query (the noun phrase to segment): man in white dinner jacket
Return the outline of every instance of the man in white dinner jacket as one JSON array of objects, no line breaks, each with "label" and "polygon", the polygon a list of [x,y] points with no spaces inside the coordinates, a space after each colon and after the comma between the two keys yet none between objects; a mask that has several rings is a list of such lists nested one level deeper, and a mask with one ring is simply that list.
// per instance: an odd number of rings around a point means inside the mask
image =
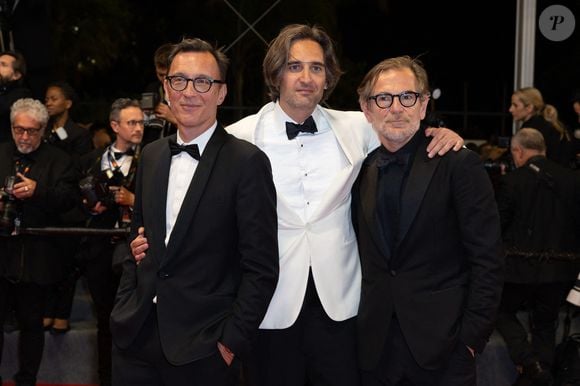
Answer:
[{"label": "man in white dinner jacket", "polygon": [[[231,134],[255,144],[270,157],[277,194],[278,231],[280,273],[276,289],[254,344],[252,358],[246,359],[247,380],[251,386],[304,386],[306,379],[311,385],[356,386],[360,385],[355,346],[355,318],[358,309],[361,285],[361,272],[357,245],[351,221],[351,188],[367,155],[380,144],[376,135],[362,113],[331,110],[318,105],[332,92],[342,73],[335,55],[332,41],[321,28],[302,25],[288,25],[271,43],[263,63],[263,73],[272,100],[256,114],[247,117],[226,128]],[[429,146],[430,156],[460,148],[464,141],[448,129],[438,129],[435,138]]]}]

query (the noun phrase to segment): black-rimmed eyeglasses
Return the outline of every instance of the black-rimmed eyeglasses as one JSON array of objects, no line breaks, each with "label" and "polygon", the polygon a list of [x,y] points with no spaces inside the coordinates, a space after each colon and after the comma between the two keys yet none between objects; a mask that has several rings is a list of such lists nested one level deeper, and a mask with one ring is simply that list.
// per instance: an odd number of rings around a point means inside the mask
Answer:
[{"label": "black-rimmed eyeglasses", "polygon": [[36,136],[40,134],[41,128],[26,128],[18,126],[13,126],[12,129],[16,135],[23,135],[25,132],[28,136],[32,137]]},{"label": "black-rimmed eyeglasses", "polygon": [[376,104],[379,108],[384,109],[391,107],[395,98],[395,97],[399,99],[399,103],[404,107],[411,107],[415,105],[418,99],[421,95],[421,93],[410,91],[406,91],[399,94],[382,93],[372,96],[368,97],[368,100],[374,100]]},{"label": "black-rimmed eyeglasses", "polygon": [[173,76],[166,76],[165,78],[168,82],[171,88],[176,91],[182,91],[186,89],[189,81],[191,81],[195,90],[200,93],[204,93],[208,92],[214,83],[222,84],[226,83],[221,80],[215,80],[210,78],[204,77],[199,77],[192,79],[181,76],[175,75]]}]

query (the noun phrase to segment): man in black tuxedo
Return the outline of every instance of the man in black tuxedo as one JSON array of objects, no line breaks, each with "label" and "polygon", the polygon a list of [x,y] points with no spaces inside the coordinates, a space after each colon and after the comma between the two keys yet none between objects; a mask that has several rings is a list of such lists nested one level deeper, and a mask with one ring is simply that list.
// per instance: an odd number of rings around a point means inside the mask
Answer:
[{"label": "man in black tuxedo", "polygon": [[[81,169],[85,178],[82,182],[84,201],[90,212],[86,224],[89,228],[109,229],[129,227],[135,199],[135,181],[139,162],[140,146],[144,133],[144,115],[137,100],[126,98],[119,98],[112,103],[109,118],[110,125],[116,136],[114,143],[104,149],[96,149],[80,158]],[[100,386],[107,386],[111,385],[111,358],[112,340],[109,322],[120,277],[120,263],[114,260],[114,254],[129,250],[126,238],[106,236],[87,236],[82,239],[77,258],[80,271],[86,278],[90,294],[96,309],[97,323],[98,367]],[[104,187],[96,198],[92,196],[97,192],[85,183],[86,177],[96,179],[99,185]]]},{"label": "man in black tuxedo", "polygon": [[[15,217],[1,213],[2,223],[0,241],[0,326],[4,321],[10,306],[14,309],[20,329],[19,344],[19,369],[13,378],[17,386],[35,386],[44,346],[43,317],[45,294],[49,285],[59,282],[65,274],[65,262],[61,253],[61,242],[58,237],[29,234],[11,234],[10,227],[18,222],[22,228],[31,228],[60,226],[59,214],[70,209],[77,202],[78,192],[76,188],[77,176],[71,158],[63,151],[42,141],[49,117],[47,110],[39,101],[28,98],[16,100],[11,109],[11,129],[13,142],[0,143],[0,184],[4,185],[5,177],[15,177],[15,185],[8,184],[4,188],[16,210]],[[0,331],[0,358],[2,353],[3,335]]]},{"label": "man in black tuxedo", "polygon": [[[506,247],[506,277],[497,326],[507,345],[512,359],[523,371],[514,385],[551,385],[551,369],[553,363],[559,311],[567,293],[572,287],[580,268],[580,242],[578,236],[580,229],[580,174],[547,158],[545,139],[537,129],[523,128],[512,137],[510,148],[516,169],[501,178],[497,198],[501,222],[503,240]],[[517,312],[523,309],[526,304],[531,317],[531,341],[528,340],[528,331],[517,318]]]},{"label": "man in black tuxedo", "polygon": [[210,386],[233,385],[237,378],[237,359],[246,353],[264,315],[276,285],[278,270],[276,199],[269,159],[257,147],[227,134],[216,119],[217,109],[227,94],[225,82],[228,61],[224,54],[200,39],[187,39],[176,45],[170,56],[169,72],[164,84],[168,101],[178,123],[178,134],[155,141],[144,148],[138,171],[132,233],[132,250],[139,263],[130,256],[125,262],[111,323],[114,341],[113,380],[114,385],[183,385]]},{"label": "man in black tuxedo", "polygon": [[498,214],[490,181],[478,156],[465,148],[429,160],[425,151],[427,143],[421,129],[429,98],[427,74],[419,62],[408,57],[399,57],[382,61],[366,75],[358,89],[360,105],[366,117],[378,134],[382,145],[367,157],[353,192],[353,213],[361,257],[362,271],[362,290],[358,321],[358,345],[363,385],[475,385],[475,354],[482,351],[492,331],[501,293],[503,264]]}]

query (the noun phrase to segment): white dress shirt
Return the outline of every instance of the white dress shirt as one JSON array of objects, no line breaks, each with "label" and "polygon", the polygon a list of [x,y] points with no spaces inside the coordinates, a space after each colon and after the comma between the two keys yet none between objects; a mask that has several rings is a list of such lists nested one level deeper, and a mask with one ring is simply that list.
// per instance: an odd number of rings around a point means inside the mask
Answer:
[{"label": "white dress shirt", "polygon": [[[109,170],[114,171],[115,169],[111,157],[115,156],[110,152],[123,152],[118,149],[113,144],[109,146],[108,150],[104,152],[101,158],[101,171]],[[117,166],[119,166],[124,177],[128,175],[133,158],[133,156],[125,155],[116,160]]]},{"label": "white dress shirt", "polygon": [[289,140],[286,133],[285,122],[303,123],[294,121],[276,104],[275,108],[269,113],[264,116],[264,125],[267,129],[258,135],[260,143],[258,145],[268,156],[272,165],[274,183],[279,194],[286,199],[290,207],[301,216],[303,221],[308,221],[316,210],[337,173],[348,165],[348,161],[327,121],[319,111],[315,110],[312,116],[317,126],[317,132],[313,134],[309,133],[299,133],[295,139]]},{"label": "white dress shirt", "polygon": [[[166,207],[166,233],[165,244],[167,245],[184,199],[199,162],[185,152],[172,156],[169,174]],[[190,142],[186,143],[181,139],[179,132],[177,134],[177,143],[181,145],[197,144],[201,156],[209,140],[213,134],[217,126],[217,120],[210,128]]]}]

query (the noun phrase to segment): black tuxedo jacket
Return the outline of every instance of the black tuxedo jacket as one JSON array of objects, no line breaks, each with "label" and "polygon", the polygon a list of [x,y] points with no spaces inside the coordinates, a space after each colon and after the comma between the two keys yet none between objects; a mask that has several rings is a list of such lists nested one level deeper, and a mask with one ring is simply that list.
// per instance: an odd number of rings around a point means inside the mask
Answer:
[{"label": "black tuxedo jacket", "polygon": [[157,315],[161,342],[166,358],[174,365],[184,364],[217,353],[217,341],[221,341],[238,356],[243,356],[264,315],[277,283],[278,270],[277,223],[275,190],[269,161],[265,154],[253,145],[227,134],[219,124],[204,151],[186,195],[169,240],[166,247],[166,198],[171,156],[168,144],[169,139],[175,140],[175,135],[158,140],[146,146],[141,156],[137,179],[136,200],[132,225],[133,237],[140,226],[144,226],[149,246],[144,259],[137,266],[131,258],[126,261],[111,320],[112,336],[117,346],[124,349],[132,343],[153,306],[153,298],[157,296]]},{"label": "black tuxedo jacket", "polygon": [[[523,166],[502,177],[498,191],[497,199],[502,228],[502,233],[507,252],[506,269],[506,282],[517,283],[541,283],[575,281],[580,267],[580,195],[580,172],[566,168],[543,156],[533,157]],[[577,259],[569,260],[546,260],[557,254]]]},{"label": "black tuxedo jacket", "polygon": [[376,164],[376,151],[370,154],[365,162],[353,191],[353,213],[362,265],[362,290],[358,321],[360,363],[363,369],[373,369],[379,361],[393,314],[398,318],[403,333],[414,357],[419,365],[427,369],[435,369],[443,366],[458,340],[480,352],[492,332],[502,287],[503,258],[501,251],[499,218],[490,181],[478,156],[466,149],[429,160],[426,151],[427,139],[422,136],[401,199],[401,206],[399,243],[391,250],[380,235],[376,211],[378,170]]}]

